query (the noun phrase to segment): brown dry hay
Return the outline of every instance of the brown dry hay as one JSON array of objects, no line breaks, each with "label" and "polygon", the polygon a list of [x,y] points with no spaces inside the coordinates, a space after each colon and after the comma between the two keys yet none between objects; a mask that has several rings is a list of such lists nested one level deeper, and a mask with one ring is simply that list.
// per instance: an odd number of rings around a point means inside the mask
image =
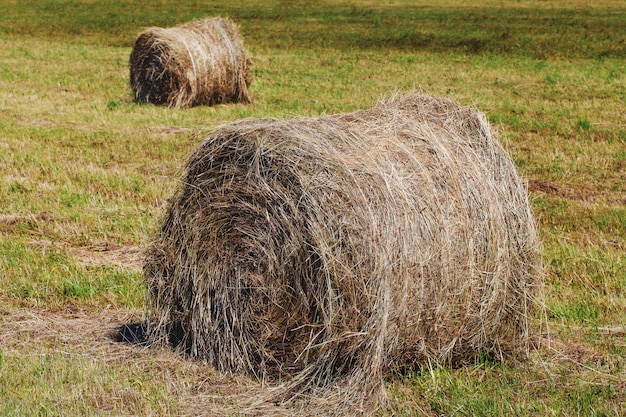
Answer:
[{"label": "brown dry hay", "polygon": [[536,226],[529,205],[526,187],[483,114],[448,100],[415,93],[381,102],[371,109],[347,114],[295,120],[247,119],[225,125],[208,135],[187,161],[185,177],[170,204],[158,236],[149,251],[144,271],[149,291],[150,338],[153,343],[173,343],[190,356],[203,358],[221,371],[250,373],[274,385],[273,394],[261,398],[338,415],[368,413],[383,399],[382,376],[397,367],[472,360],[478,352],[489,351],[497,355],[529,349],[529,318],[542,277]]},{"label": "brown dry hay", "polygon": [[113,265],[140,271],[145,260],[145,248],[137,245],[120,246],[107,244],[100,245],[95,245],[87,247],[72,247],[68,248],[68,252],[77,259],[80,264],[85,267],[95,265]]},{"label": "brown dry hay", "polygon": [[[121,310],[108,308],[97,312],[91,312],[84,310],[78,305],[67,305],[64,309],[18,308],[0,309],[0,339],[4,348],[26,352],[47,347],[62,350],[74,349],[81,353],[94,353],[91,349],[98,345],[98,352],[102,353],[107,350],[107,355],[102,355],[110,358],[116,357],[123,351],[128,351],[127,346],[111,344],[111,336],[117,327],[130,320],[136,320],[142,316],[142,312],[138,311]],[[5,305],[11,305],[11,301],[0,298]],[[101,343],[110,344],[109,348],[103,349]],[[85,341],[94,342],[90,344]],[[120,349],[110,349],[113,347]]]},{"label": "brown dry hay", "polygon": [[[47,240],[37,240],[33,239],[25,242],[28,247],[44,251],[49,250],[68,252],[82,267],[99,266],[103,265],[119,267],[137,271],[141,270],[145,261],[146,250],[143,246],[137,245],[130,245],[120,246],[108,242],[104,242],[94,245],[77,247]],[[0,227],[2,225],[0,220]]]},{"label": "brown dry hay", "polygon": [[229,19],[217,17],[196,21],[170,28],[150,28],[141,33],[135,41],[130,58],[130,82],[135,101],[175,107],[187,107],[203,104],[209,105],[227,102],[251,103],[251,97],[247,89],[251,82],[251,61],[245,49],[236,24]]},{"label": "brown dry hay", "polygon": [[22,216],[10,214],[3,214],[1,215],[0,216],[0,227],[5,226],[12,226],[23,222],[25,220]]}]

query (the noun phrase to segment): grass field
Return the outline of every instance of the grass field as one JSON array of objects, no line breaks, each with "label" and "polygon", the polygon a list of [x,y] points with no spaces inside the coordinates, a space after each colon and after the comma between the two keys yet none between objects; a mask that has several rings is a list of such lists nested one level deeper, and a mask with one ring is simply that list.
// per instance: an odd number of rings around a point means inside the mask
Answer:
[{"label": "grass field", "polygon": [[[388,404],[379,411],[380,416],[626,416],[626,3],[618,0],[584,1],[478,0],[471,7],[460,1],[363,0],[198,2],[84,0],[27,2],[0,0],[0,285],[0,415],[217,415],[231,403],[231,396],[262,389],[245,378],[220,375],[205,364],[187,361],[174,353],[114,343],[109,335],[121,324],[141,319],[145,293],[141,270],[141,251],[155,232],[161,214],[179,176],[183,162],[205,133],[220,124],[244,117],[297,117],[369,108],[379,97],[415,88],[480,108],[501,131],[519,170],[528,181],[533,207],[539,220],[546,274],[545,310],[534,319],[542,330],[539,346],[526,361],[500,363],[484,357],[461,369],[426,367],[387,379]],[[229,16],[239,24],[254,63],[251,105],[225,105],[178,110],[134,104],[128,82],[128,59],[135,36],[147,26],[170,26],[202,16]]]}]

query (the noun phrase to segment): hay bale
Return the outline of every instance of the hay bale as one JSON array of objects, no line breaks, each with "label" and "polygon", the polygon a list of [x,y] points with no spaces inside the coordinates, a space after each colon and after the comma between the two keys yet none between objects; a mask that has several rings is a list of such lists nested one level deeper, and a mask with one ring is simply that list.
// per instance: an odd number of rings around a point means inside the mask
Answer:
[{"label": "hay bale", "polygon": [[370,110],[309,119],[246,119],[223,126],[207,136],[186,162],[186,175],[165,216],[160,233],[150,249],[144,272],[149,290],[150,337],[153,343],[173,343],[191,356],[205,359],[224,372],[247,372],[282,384],[279,399],[286,401],[296,397],[331,405],[331,414],[355,413],[371,410],[383,396],[382,376],[391,369],[424,363],[463,362],[484,351],[505,352],[527,347],[529,315],[541,277],[536,228],[529,205],[526,188],[483,114],[446,100],[415,93],[379,103]]},{"label": "hay bale", "polygon": [[228,18],[209,18],[170,28],[150,28],[141,33],[135,41],[130,58],[130,82],[135,101],[175,107],[187,107],[204,104],[211,105],[226,102],[250,103],[251,99],[249,92],[251,61],[244,48],[237,26]]}]

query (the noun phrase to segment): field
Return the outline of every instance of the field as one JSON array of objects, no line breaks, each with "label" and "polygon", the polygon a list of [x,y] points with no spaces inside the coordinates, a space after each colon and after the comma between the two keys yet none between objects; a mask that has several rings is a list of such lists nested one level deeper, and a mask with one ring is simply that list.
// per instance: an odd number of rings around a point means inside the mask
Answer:
[{"label": "field", "polygon": [[[371,107],[379,98],[415,89],[480,108],[503,131],[501,135],[528,187],[539,223],[545,269],[544,308],[533,318],[541,333],[528,359],[503,363],[481,356],[470,366],[414,369],[387,378],[388,402],[377,412],[381,416],[626,416],[626,3],[619,0],[584,1],[580,0],[480,0],[469,6],[460,1],[361,0],[198,2],[83,0],[0,1],[0,291],[0,416],[43,415],[222,415],[227,408],[236,416],[236,398],[263,388],[245,377],[221,375],[203,363],[188,361],[172,352],[117,343],[111,337],[121,324],[142,320],[145,292],[141,270],[143,249],[154,235],[166,203],[180,177],[183,162],[207,132],[221,124],[245,117],[294,117],[336,113]],[[217,14],[237,21],[254,62],[251,105],[231,104],[180,110],[132,103],[127,62],[134,39],[147,26],[168,26]],[[274,415],[288,415],[288,410],[275,409]]]}]

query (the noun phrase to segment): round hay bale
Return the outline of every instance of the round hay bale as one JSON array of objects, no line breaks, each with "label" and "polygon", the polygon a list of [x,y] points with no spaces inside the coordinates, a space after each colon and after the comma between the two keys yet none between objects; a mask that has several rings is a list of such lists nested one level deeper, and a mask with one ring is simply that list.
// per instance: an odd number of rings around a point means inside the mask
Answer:
[{"label": "round hay bale", "polygon": [[186,162],[184,178],[166,213],[160,233],[152,245],[144,269],[149,291],[149,338],[154,343],[172,343],[191,356],[206,359],[221,371],[246,372],[281,383],[280,400],[321,398],[337,414],[371,410],[383,396],[382,378],[391,369],[425,363],[464,362],[483,352],[514,352],[528,345],[529,315],[541,277],[536,226],[529,205],[527,190],[483,114],[450,101],[416,93],[384,101],[369,110],[308,119],[246,119],[223,126],[208,135]]},{"label": "round hay bale", "polygon": [[245,50],[236,24],[227,18],[209,18],[170,28],[150,28],[141,33],[135,41],[130,58],[130,82],[135,101],[180,108],[203,104],[210,105],[228,102],[251,103],[251,98],[248,90],[251,80],[251,61]]}]

